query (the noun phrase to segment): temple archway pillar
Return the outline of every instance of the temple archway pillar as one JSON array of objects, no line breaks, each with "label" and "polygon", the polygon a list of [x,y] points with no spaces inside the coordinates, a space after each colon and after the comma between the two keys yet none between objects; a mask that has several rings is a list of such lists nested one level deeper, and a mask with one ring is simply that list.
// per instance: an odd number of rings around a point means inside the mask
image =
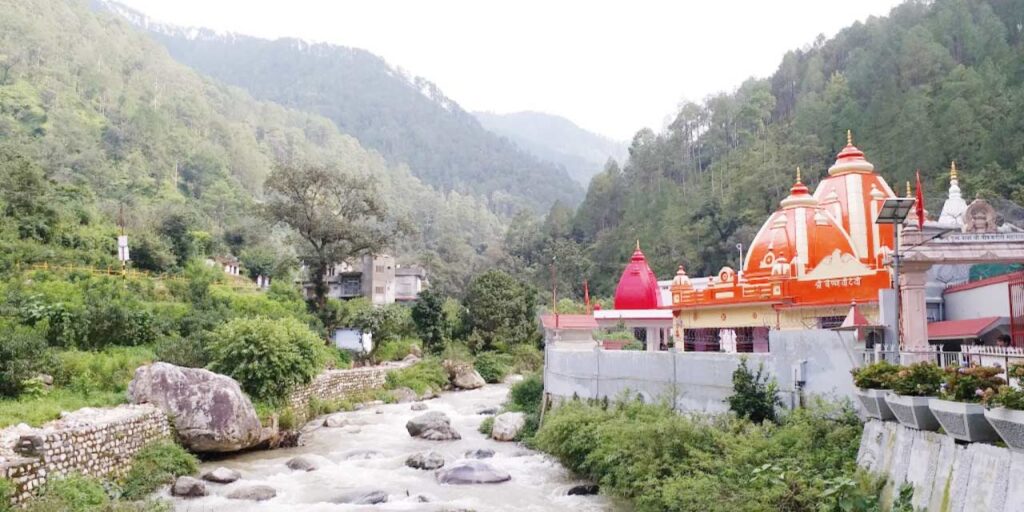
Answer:
[{"label": "temple archway pillar", "polygon": [[927,282],[927,271],[931,264],[908,264],[901,268],[900,277],[900,291],[902,343],[902,348],[906,350],[919,350],[928,348],[928,329],[925,286]]}]

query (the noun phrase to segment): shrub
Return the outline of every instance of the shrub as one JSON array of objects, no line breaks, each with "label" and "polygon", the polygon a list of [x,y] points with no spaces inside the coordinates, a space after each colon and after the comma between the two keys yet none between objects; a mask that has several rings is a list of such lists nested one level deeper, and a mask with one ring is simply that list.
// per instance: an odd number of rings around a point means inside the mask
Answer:
[{"label": "shrub", "polygon": [[185,337],[175,334],[161,337],[154,349],[157,360],[180,366],[192,368],[204,368],[210,363],[210,356],[206,344],[204,335],[197,333]]},{"label": "shrub", "polygon": [[[380,342],[380,346],[374,347],[375,357],[376,361],[399,361],[415,351],[419,351],[420,340],[413,338],[408,338],[388,339],[386,338]],[[377,343],[377,339],[374,335],[374,343]]]},{"label": "shrub", "polygon": [[156,490],[161,486],[171,483],[178,476],[195,474],[198,470],[198,459],[179,445],[169,441],[163,441],[149,444],[138,452],[133,458],[131,466],[123,482],[123,495],[126,499],[135,500],[142,499]]},{"label": "shrub", "polygon": [[69,512],[90,512],[109,505],[110,500],[106,493],[103,484],[98,480],[75,473],[71,473],[63,477],[49,480],[42,489],[39,499],[31,504],[30,510],[59,510]]},{"label": "shrub", "polygon": [[352,366],[351,354],[347,351],[339,349],[335,347],[330,347],[327,351],[327,361],[326,363],[327,367],[334,369],[346,369]]},{"label": "shrub", "polygon": [[920,362],[904,367],[898,367],[897,372],[888,377],[889,386],[897,395],[920,396],[936,396],[944,380],[944,374],[941,368],[931,362]]},{"label": "shrub", "polygon": [[9,512],[11,509],[10,504],[16,492],[16,488],[11,481],[0,477],[0,512]]},{"label": "shrub", "polygon": [[41,333],[33,328],[0,323],[0,332],[4,333],[4,338],[0,343],[0,396],[15,397],[23,391],[24,382],[41,372],[50,371],[54,364],[54,359]]},{"label": "shrub", "polygon": [[228,375],[238,380],[244,390],[253,397],[260,400],[280,400],[296,385],[308,383],[322,369],[327,357],[327,350],[322,340],[305,325],[295,319],[237,318],[214,330],[209,348],[211,355],[210,370]]},{"label": "shrub", "polygon": [[482,421],[478,427],[478,431],[488,437],[492,434],[493,429],[493,425],[495,420],[494,416],[488,416]]},{"label": "shrub", "polygon": [[156,357],[152,350],[146,347],[111,347],[99,352],[69,350],[58,353],[59,364],[54,376],[56,384],[67,387],[86,396],[94,392],[124,392],[138,367],[154,361]]},{"label": "shrub", "polygon": [[512,364],[512,372],[523,374],[538,371],[543,368],[544,362],[544,353],[533,345],[523,344],[511,346],[507,353],[511,356]]},{"label": "shrub", "polygon": [[864,389],[888,389],[891,384],[891,380],[899,369],[899,367],[883,360],[875,363],[851,370],[855,385],[859,388]]},{"label": "shrub", "polygon": [[775,421],[776,417],[775,407],[781,403],[777,395],[777,385],[774,380],[770,380],[764,373],[763,363],[759,365],[756,374],[751,372],[747,365],[747,361],[744,357],[732,375],[734,394],[727,398],[731,411],[735,412],[739,417],[748,419],[759,424],[766,420]]},{"label": "shrub", "polygon": [[1024,391],[1013,388],[1014,387],[1004,385],[995,390],[990,389],[985,392],[982,401],[987,407],[1004,407],[1011,409],[1024,411]]},{"label": "shrub", "polygon": [[510,389],[508,400],[505,405],[507,410],[516,412],[533,413],[539,414],[543,397],[544,387],[542,377],[538,372],[527,376],[521,381],[513,385]]},{"label": "shrub", "polygon": [[486,382],[491,383],[501,382],[510,372],[512,359],[510,355],[491,352],[484,352],[477,356],[474,366],[477,371]]},{"label": "shrub", "polygon": [[641,351],[645,350],[645,345],[641,342],[637,340],[633,340],[622,346],[622,350],[631,351]]},{"label": "shrub", "polygon": [[993,392],[1006,383],[998,374],[1002,373],[1002,368],[978,366],[970,366],[968,367],[952,367],[945,370],[945,382],[941,395],[944,399],[963,402],[980,402],[987,392]]},{"label": "shrub", "polygon": [[423,394],[427,389],[442,390],[448,383],[448,373],[437,359],[427,358],[411,366],[390,372],[386,378],[386,388],[395,389],[402,387],[407,387],[419,394]]},{"label": "shrub", "polygon": [[440,294],[428,289],[421,292],[411,311],[411,317],[416,327],[418,336],[424,341],[426,350],[433,354],[438,354],[443,351],[446,340],[449,336],[445,320],[444,301]]}]

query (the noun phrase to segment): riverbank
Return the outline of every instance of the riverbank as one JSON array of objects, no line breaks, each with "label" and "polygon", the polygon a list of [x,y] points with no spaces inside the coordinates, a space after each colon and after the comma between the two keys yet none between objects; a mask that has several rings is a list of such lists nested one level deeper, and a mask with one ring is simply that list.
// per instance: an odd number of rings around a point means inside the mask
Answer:
[{"label": "riverbank", "polygon": [[[201,472],[226,467],[243,475],[238,482],[226,485],[208,484],[209,496],[191,499],[172,498],[176,510],[221,512],[259,510],[332,511],[360,510],[366,506],[330,503],[356,493],[381,490],[389,500],[374,506],[373,510],[391,511],[408,510],[424,511],[465,510],[488,511],[569,511],[590,512],[624,510],[605,496],[568,496],[568,489],[582,482],[550,456],[526,448],[516,443],[501,443],[486,438],[477,429],[487,415],[480,412],[498,407],[507,399],[508,385],[497,384],[470,391],[446,392],[436,399],[425,401],[426,411],[414,411],[409,403],[379,405],[341,414],[345,425],[335,428],[308,426],[301,447],[262,452],[252,452],[203,464]],[[432,450],[442,455],[447,466],[465,457],[466,451],[494,450],[494,455],[484,461],[511,475],[510,481],[498,484],[444,485],[438,483],[433,471],[413,469],[405,465],[406,458],[418,452]],[[408,420],[427,411],[444,412],[463,438],[451,441],[429,441],[411,437],[404,426]],[[273,487],[278,494],[273,499],[262,502],[232,500],[225,497],[239,487],[258,484]],[[316,463],[317,469],[309,472],[288,469],[287,462],[297,456],[304,456]]]}]

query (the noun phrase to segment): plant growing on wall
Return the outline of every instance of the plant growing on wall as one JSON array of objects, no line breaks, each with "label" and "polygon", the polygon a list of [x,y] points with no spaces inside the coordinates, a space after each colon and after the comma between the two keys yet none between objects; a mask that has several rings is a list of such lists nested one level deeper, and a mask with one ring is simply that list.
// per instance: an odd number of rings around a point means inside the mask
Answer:
[{"label": "plant growing on wall", "polygon": [[761,423],[766,420],[775,422],[776,418],[775,407],[782,404],[777,394],[778,390],[776,382],[765,375],[763,363],[759,365],[756,373],[749,369],[746,358],[742,358],[740,364],[732,375],[734,394],[727,399],[731,410],[736,413],[739,417],[748,419],[756,423]]},{"label": "plant growing on wall", "polygon": [[889,389],[893,378],[899,369],[899,367],[885,361],[880,361],[875,363],[851,370],[854,382],[857,387],[863,389]]},{"label": "plant growing on wall", "polygon": [[897,367],[897,372],[889,377],[889,385],[893,392],[899,395],[912,396],[937,396],[945,378],[943,370],[933,363],[927,362],[921,362],[904,367]]}]

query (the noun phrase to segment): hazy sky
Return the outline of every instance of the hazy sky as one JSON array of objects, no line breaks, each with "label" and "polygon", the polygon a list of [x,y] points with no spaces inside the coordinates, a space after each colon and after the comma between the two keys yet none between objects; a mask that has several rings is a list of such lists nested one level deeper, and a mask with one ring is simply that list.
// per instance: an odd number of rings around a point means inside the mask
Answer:
[{"label": "hazy sky", "polygon": [[885,15],[899,0],[717,0],[683,1],[623,0],[365,0],[359,2],[316,0],[119,0],[157,20],[187,26],[199,26],[269,38],[287,36],[364,48],[385,58],[388,62],[432,81],[467,110],[506,112],[532,110],[560,114],[591,130],[625,141],[644,126],[660,129],[682,100],[699,100],[715,92],[734,89],[747,77],[771,75],[785,51],[809,45],[820,32],[830,37],[841,28],[872,15]]}]

